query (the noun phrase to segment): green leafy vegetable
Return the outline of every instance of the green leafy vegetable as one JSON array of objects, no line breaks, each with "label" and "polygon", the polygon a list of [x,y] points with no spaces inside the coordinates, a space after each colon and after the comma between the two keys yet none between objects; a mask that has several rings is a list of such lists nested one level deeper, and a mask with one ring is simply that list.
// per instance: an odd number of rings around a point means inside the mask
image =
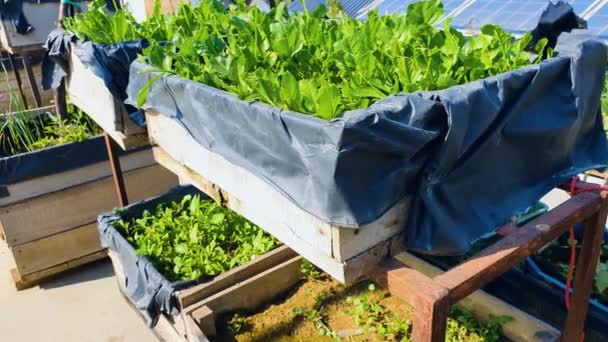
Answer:
[{"label": "green leafy vegetable", "polygon": [[[166,71],[234,93],[244,100],[258,100],[283,108],[315,115],[328,121],[348,110],[367,107],[374,102],[391,94],[421,90],[435,90],[491,76],[530,64],[527,48],[531,40],[531,35],[525,35],[517,41],[498,26],[485,25],[478,36],[467,37],[449,26],[450,20],[446,20],[442,31],[432,26],[445,14],[440,0],[421,1],[410,5],[405,15],[380,16],[373,10],[365,21],[350,18],[333,7],[331,16],[341,13],[338,20],[326,19],[327,10],[323,5],[311,12],[292,14],[282,4],[267,13],[241,4],[233,6],[228,11],[213,5],[216,0],[203,0],[199,8],[184,4],[173,20],[188,16],[191,32],[171,37],[164,46],[155,41],[145,52],[151,64]],[[542,40],[536,45],[540,53],[546,48],[546,40]],[[141,99],[145,98],[147,89],[143,89]]]},{"label": "green leafy vegetable", "polygon": [[[152,45],[143,52],[150,64],[156,69],[228,91],[247,101],[259,100],[281,108],[314,115],[327,120],[340,116],[345,111],[367,107],[376,101],[394,93],[441,89],[502,73],[531,64],[527,50],[532,38],[528,33],[517,40],[498,26],[486,24],[476,36],[469,37],[450,27],[450,19],[443,21],[443,30],[433,26],[445,15],[441,0],[420,1],[409,5],[405,15],[381,15],[372,10],[365,21],[346,16],[336,1],[329,1],[330,9],[322,6],[299,13],[289,13],[283,1],[266,13],[239,0],[227,10],[219,0],[202,0],[198,6],[185,3],[172,15],[161,15],[158,10],[142,24],[137,24],[127,11],[118,11],[112,16],[101,9],[102,0],[94,0],[93,12],[79,15],[64,24],[65,28],[80,38],[105,43],[141,38],[148,39]],[[548,42],[544,39],[536,43],[536,51],[543,56]],[[140,91],[138,102],[143,105],[152,82]]]},{"label": "green leafy vegetable", "polygon": [[79,142],[91,137],[100,133],[100,130],[94,122],[81,112],[75,110],[71,107],[67,118],[62,120],[58,116],[48,113],[33,116],[22,112],[14,114],[0,116],[0,157],[8,156],[72,142]]},{"label": "green leafy vegetable", "polygon": [[153,212],[145,211],[141,217],[130,221],[118,220],[113,224],[133,245],[138,253],[149,258],[164,276],[173,281],[196,279],[206,275],[216,275],[245,263],[260,255],[264,254],[278,245],[278,241],[258,227],[237,214],[209,200],[203,200],[198,196],[187,195],[181,201],[158,206]]}]

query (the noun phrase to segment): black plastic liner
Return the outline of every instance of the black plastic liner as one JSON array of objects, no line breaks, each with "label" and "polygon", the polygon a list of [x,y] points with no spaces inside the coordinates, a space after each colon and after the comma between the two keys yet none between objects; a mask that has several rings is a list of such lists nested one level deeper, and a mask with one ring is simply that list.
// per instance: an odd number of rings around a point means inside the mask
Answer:
[{"label": "black plastic liner", "polygon": [[[69,65],[70,54],[72,49],[81,61],[92,73],[101,78],[111,94],[122,102],[127,98],[126,91],[129,79],[129,66],[149,43],[145,40],[136,40],[107,45],[88,41],[83,42],[61,29],[56,29],[50,33],[44,46],[46,50],[42,65],[42,83],[43,89],[56,89],[64,78],[70,74]],[[127,105],[126,109],[133,121],[141,127],[145,127],[142,114],[134,107]]]},{"label": "black plastic liner", "polygon": [[[0,158],[0,197],[11,196],[6,187],[9,185],[35,178],[65,172],[108,160],[108,157],[103,136],[97,136],[82,141],[55,146],[7,157]],[[127,151],[119,151],[119,155],[124,155],[140,151],[150,147],[145,146]]]},{"label": "black plastic liner", "polygon": [[132,204],[121,209],[120,214],[114,213],[103,213],[98,218],[98,227],[102,246],[107,248],[116,253],[120,261],[125,281],[120,286],[125,290],[125,294],[144,317],[148,326],[152,327],[156,324],[161,313],[177,315],[179,311],[175,292],[205,281],[212,279],[212,277],[204,277],[196,281],[187,281],[171,282],[162,275],[146,257],[137,254],[132,245],[114,228],[113,223],[120,219],[127,221],[141,217],[145,210],[153,211],[158,205],[178,201],[188,194],[198,194],[203,198],[207,197],[192,186],[177,187],[162,195]]},{"label": "black plastic liner", "polygon": [[[440,255],[455,255],[465,253],[472,243],[507,221],[515,213],[523,211],[556,186],[585,170],[608,165],[608,146],[602,126],[600,106],[607,52],[604,44],[585,35],[563,33],[556,47],[557,56],[541,63],[482,80],[438,91],[394,95],[379,101],[367,109],[353,110],[330,122],[260,103],[242,101],[230,93],[174,76],[163,77],[151,87],[144,109],[153,109],[180,123],[201,146],[248,170],[275,187],[301,208],[332,224],[356,228],[376,220],[399,201],[409,195],[415,195],[406,230],[405,248]],[[155,74],[142,71],[150,67],[136,60],[131,67],[127,102],[135,105],[138,92]]]},{"label": "black plastic liner", "polygon": [[[563,290],[525,267],[519,267],[508,272],[486,286],[483,290],[513,305],[523,311],[550,324],[558,329],[562,330],[568,311],[565,306]],[[585,341],[608,341],[608,316],[604,310],[590,304],[585,324]]]}]

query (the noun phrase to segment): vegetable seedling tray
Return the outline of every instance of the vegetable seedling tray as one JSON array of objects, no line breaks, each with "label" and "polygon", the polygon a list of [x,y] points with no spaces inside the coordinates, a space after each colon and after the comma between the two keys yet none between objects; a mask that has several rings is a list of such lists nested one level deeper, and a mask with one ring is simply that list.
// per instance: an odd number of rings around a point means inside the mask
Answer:
[{"label": "vegetable seedling tray", "polygon": [[[116,207],[116,198],[103,138],[99,135],[81,142],[65,144],[0,159],[0,229],[14,258],[15,266],[11,271],[15,285],[19,289],[30,287],[53,275],[106,256],[105,249],[101,247],[96,227],[96,216],[101,212]],[[121,161],[124,166],[127,190],[132,198],[141,199],[161,193],[178,183],[176,177],[154,162],[149,147],[122,154]]]},{"label": "vegetable seedling tray", "polygon": [[[219,314],[240,310],[251,310],[279,296],[298,282],[302,277],[300,267],[302,258],[286,246],[282,245],[247,263],[220,274],[207,281],[176,290],[171,295],[176,302],[177,312],[168,312],[166,308],[161,310],[158,321],[152,324],[153,330],[163,341],[207,341],[207,338],[215,335],[215,317]],[[142,288],[150,286],[149,278],[151,273],[160,275],[162,283],[170,283],[144,256],[138,255],[133,247],[112,225],[113,218],[110,213],[100,215],[99,228],[102,235],[113,241],[108,253],[112,261],[120,291],[132,307],[144,318],[138,306],[137,293],[141,294]],[[137,217],[146,209],[161,203],[172,201],[182,188],[176,188],[166,194],[122,208],[121,212],[131,217]],[[137,279],[133,279],[133,274],[126,271],[145,266],[145,274],[138,274]],[[144,276],[148,281],[141,281]]]}]

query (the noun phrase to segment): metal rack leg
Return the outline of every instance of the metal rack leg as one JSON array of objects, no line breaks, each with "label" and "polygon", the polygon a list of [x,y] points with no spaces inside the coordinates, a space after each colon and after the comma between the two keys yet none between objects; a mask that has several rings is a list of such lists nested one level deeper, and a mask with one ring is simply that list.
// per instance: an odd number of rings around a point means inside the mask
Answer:
[{"label": "metal rack leg", "polygon": [[37,107],[42,107],[42,101],[40,91],[37,84],[30,62],[30,54],[23,54],[21,55],[25,71],[29,81],[34,98]]},{"label": "metal rack leg", "polygon": [[119,158],[118,153],[119,147],[105,131],[104,133],[104,137],[109,160],[112,171],[113,178],[118,198],[118,203],[119,207],[123,207],[128,205],[128,200]]},{"label": "metal rack leg", "polygon": [[9,62],[14,74],[20,96],[23,103],[24,109],[28,109],[28,102],[23,88],[23,84],[19,70],[18,71],[16,60],[13,54],[7,52],[8,58],[9,58]]},{"label": "metal rack leg", "polygon": [[576,273],[573,286],[574,290],[572,298],[572,305],[568,313],[565,324],[561,340],[564,341],[583,341],[584,324],[588,309],[589,299],[593,287],[596,268],[599,258],[603,240],[607,211],[605,200],[602,209],[585,221],[585,226],[582,247],[576,267]]}]

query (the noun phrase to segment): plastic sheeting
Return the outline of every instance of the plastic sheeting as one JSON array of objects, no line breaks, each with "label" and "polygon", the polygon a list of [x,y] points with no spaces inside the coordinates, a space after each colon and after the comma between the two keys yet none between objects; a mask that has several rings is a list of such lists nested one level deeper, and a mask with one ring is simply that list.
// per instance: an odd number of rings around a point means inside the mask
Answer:
[{"label": "plastic sheeting", "polygon": [[[127,98],[126,91],[129,79],[129,66],[143,49],[148,46],[148,42],[144,40],[128,41],[110,45],[95,43],[89,41],[83,42],[59,28],[50,33],[44,46],[46,50],[42,65],[43,76],[42,81],[43,89],[56,89],[70,72],[69,65],[70,54],[72,49],[83,64],[102,80],[113,96],[123,101]],[[135,123],[144,127],[143,116],[133,107],[127,105],[127,111]]]},{"label": "plastic sheeting", "polygon": [[[580,172],[608,165],[608,147],[602,126],[599,100],[604,80],[607,48],[601,43],[581,34],[561,34],[556,50],[557,56],[541,63],[482,80],[438,91],[393,95],[365,109],[350,111],[330,122],[256,102],[245,102],[226,92],[174,76],[163,77],[152,86],[144,108],[153,109],[179,122],[201,146],[248,170],[270,184],[301,208],[332,224],[355,228],[374,221],[404,197],[415,194],[406,229],[405,248],[440,255],[455,255],[464,253],[472,243],[536,202],[551,189]],[[136,60],[131,67],[127,103],[135,104],[138,92],[155,74],[140,72],[150,67]]]},{"label": "plastic sheeting", "polygon": [[98,227],[102,246],[107,248],[116,253],[120,261],[124,277],[124,281],[120,285],[125,294],[145,318],[148,326],[152,327],[156,324],[161,313],[166,313],[174,315],[179,314],[178,305],[175,292],[211,279],[213,277],[204,277],[196,281],[187,281],[171,282],[162,275],[146,257],[137,254],[132,245],[114,228],[113,223],[121,218],[126,221],[141,217],[145,210],[154,210],[158,205],[175,201],[180,201],[187,194],[199,194],[204,197],[198,190],[191,186],[177,187],[165,194],[130,205],[121,209],[120,214],[114,213],[103,213],[98,218]]},{"label": "plastic sheeting", "polygon": [[[65,172],[108,160],[104,139],[101,135],[79,142],[69,143],[7,157],[0,158],[0,197],[10,196],[5,187],[9,185],[35,178]],[[119,151],[119,155],[124,155],[137,152],[150,147],[142,147],[126,151]]]}]

